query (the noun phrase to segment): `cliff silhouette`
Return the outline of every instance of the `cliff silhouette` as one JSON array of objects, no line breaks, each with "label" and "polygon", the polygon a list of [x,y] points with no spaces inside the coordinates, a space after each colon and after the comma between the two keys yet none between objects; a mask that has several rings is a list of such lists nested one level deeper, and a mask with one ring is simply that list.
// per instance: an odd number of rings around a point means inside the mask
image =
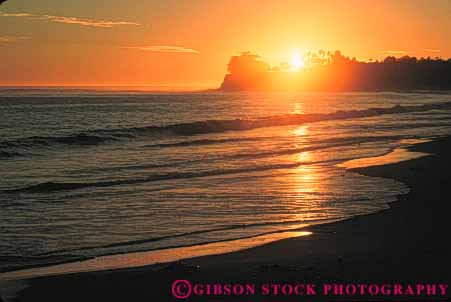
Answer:
[{"label": "cliff silhouette", "polygon": [[419,58],[407,56],[400,57],[388,56],[383,61],[365,62],[344,56],[340,51],[327,52],[321,50],[317,53],[309,52],[304,57],[305,68],[291,72],[289,64],[283,63],[278,66],[273,67],[261,60],[259,56],[248,52],[232,57],[228,65],[228,72],[219,90],[224,91],[278,91],[289,90],[312,91],[370,91],[393,90],[451,90],[451,59],[431,58]]}]

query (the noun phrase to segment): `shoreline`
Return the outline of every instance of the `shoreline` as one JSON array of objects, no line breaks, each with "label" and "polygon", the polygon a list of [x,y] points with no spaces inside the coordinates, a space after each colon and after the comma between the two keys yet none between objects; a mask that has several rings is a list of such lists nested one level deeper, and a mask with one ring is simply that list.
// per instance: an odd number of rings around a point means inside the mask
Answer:
[{"label": "shoreline", "polygon": [[[323,219],[311,221],[291,221],[274,223],[274,225],[291,225],[293,227],[270,231],[263,231],[255,235],[244,236],[236,238],[227,239],[182,245],[169,246],[160,248],[103,254],[98,256],[80,256],[80,259],[71,259],[34,265],[32,264],[0,272],[0,281],[6,281],[57,275],[122,269],[132,267],[141,267],[155,265],[162,265],[177,261],[204,256],[217,255],[256,247],[276,241],[293,237],[297,237],[295,233],[301,233],[308,228],[344,221],[359,216],[374,214],[389,209],[392,202],[387,202],[387,208],[381,209],[375,212],[333,219]],[[377,162],[381,165],[396,163],[431,155],[427,153],[410,151],[408,147],[431,141],[427,139],[402,139],[399,146],[380,156],[359,158],[345,161],[334,166],[350,171],[354,169],[372,167]],[[178,252],[185,256],[177,256],[167,257],[161,254],[165,252],[173,255]],[[241,248],[230,247],[225,244],[236,244]],[[123,262],[124,258],[134,259],[128,262]],[[242,228],[254,227],[251,223]],[[191,250],[196,249],[201,251],[197,254]],[[224,244],[221,248],[217,248],[217,244]]]},{"label": "shoreline", "polygon": [[[101,271],[37,278],[25,281],[31,285],[19,293],[19,301],[30,301],[45,297],[46,301],[62,300],[70,292],[75,294],[72,301],[82,300],[83,293],[76,290],[87,284],[91,287],[109,291],[101,293],[113,301],[124,294],[135,297],[132,301],[154,299],[170,299],[169,284],[180,275],[188,274],[194,278],[202,280],[224,280],[259,279],[268,275],[276,279],[280,277],[297,280],[301,271],[304,278],[324,280],[332,278],[359,280],[378,277],[381,281],[396,280],[414,280],[429,277],[423,273],[429,271],[434,273],[434,280],[449,281],[449,274],[445,269],[449,252],[441,240],[446,233],[446,223],[436,217],[448,216],[445,210],[437,209],[437,205],[430,210],[424,203],[424,197],[429,195],[435,201],[449,197],[449,189],[441,185],[451,173],[441,173],[440,168],[445,167],[451,158],[446,152],[451,150],[451,137],[412,146],[407,149],[413,152],[431,153],[437,156],[428,156],[388,165],[353,169],[350,170],[368,176],[391,178],[403,182],[411,189],[408,194],[399,196],[397,202],[388,204],[389,209],[370,214],[357,216],[337,222],[308,227],[301,230],[314,233],[304,237],[293,237],[230,253],[190,258],[181,263],[169,264],[157,269],[155,265],[106,271]],[[160,291],[154,292],[148,288],[151,283]],[[412,244],[418,248],[413,252],[408,249]],[[122,285],[117,291],[114,285],[117,281]],[[125,288],[142,289],[134,292]],[[450,208],[447,203],[441,207]],[[55,289],[56,283],[62,289]],[[421,226],[415,223],[421,220]],[[130,278],[136,281],[131,283]],[[90,280],[97,281],[91,284]]]},{"label": "shoreline", "polygon": [[[149,267],[157,267],[167,265],[179,261],[206,256],[212,256],[235,252],[271,243],[277,241],[289,238],[293,238],[310,235],[312,233],[304,230],[307,226],[293,229],[275,231],[258,235],[233,239],[227,239],[197,244],[170,247],[144,251],[140,251],[124,253],[110,254],[85,259],[77,261],[72,261],[32,267],[9,271],[0,274],[0,283],[6,281],[18,281],[26,279],[82,273],[89,273],[107,271],[114,271],[123,269]],[[328,224],[334,222],[327,222],[318,225]],[[342,221],[350,218],[335,221]]]},{"label": "shoreline", "polygon": [[[288,238],[292,236],[278,236],[282,233],[294,233],[301,232],[308,226],[327,224],[348,219],[352,217],[345,217],[341,218],[336,218],[301,221],[292,221],[268,223],[258,225],[257,227],[262,226],[291,225],[290,228],[281,229],[269,231],[262,231],[255,235],[250,235],[234,238],[220,239],[213,241],[208,241],[197,243],[167,246],[147,249],[133,250],[126,252],[114,252],[102,254],[95,256],[79,256],[79,258],[65,260],[38,264],[23,265],[13,269],[8,269],[0,272],[0,281],[17,279],[9,276],[17,273],[28,272],[26,276],[33,277],[42,277],[37,271],[50,271],[55,267],[78,264],[82,267],[84,262],[90,262],[95,259],[101,260],[102,258],[132,256],[136,254],[147,254],[168,251],[172,254],[172,250],[188,249],[218,244],[223,244],[243,241],[240,245],[250,247],[258,246],[258,244],[246,243],[245,241],[267,241],[271,242],[281,239],[270,239],[265,237],[279,237]],[[257,225],[246,225],[232,229],[249,228],[253,228]],[[168,262],[161,262],[156,260],[155,263],[149,263],[142,266],[158,264],[163,264]],[[99,271],[106,269],[89,270],[79,269],[80,272]],[[197,254],[190,257],[181,258],[174,261],[197,257]],[[69,271],[65,272],[61,270],[61,274],[70,273]],[[228,229],[218,229],[213,231],[222,231]],[[182,235],[177,235],[173,237],[182,237]],[[220,254],[219,251],[213,254]],[[188,233],[190,236],[192,233]]]}]

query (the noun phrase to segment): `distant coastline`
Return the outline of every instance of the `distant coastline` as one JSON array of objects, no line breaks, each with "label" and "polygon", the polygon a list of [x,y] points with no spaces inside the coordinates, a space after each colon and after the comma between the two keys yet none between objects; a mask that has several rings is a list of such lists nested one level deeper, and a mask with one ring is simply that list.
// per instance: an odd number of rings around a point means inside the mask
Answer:
[{"label": "distant coastline", "polygon": [[337,92],[352,91],[410,91],[425,90],[440,91],[451,90],[451,58],[446,60],[441,58],[419,58],[407,56],[398,58],[391,56],[386,57],[383,61],[365,62],[344,56],[338,51],[333,53],[321,51],[317,53],[309,53],[306,59],[306,67],[295,71],[290,70],[287,64],[271,67],[257,56],[248,52],[232,57],[228,65],[228,72],[218,90],[227,92],[234,91],[325,91]]}]

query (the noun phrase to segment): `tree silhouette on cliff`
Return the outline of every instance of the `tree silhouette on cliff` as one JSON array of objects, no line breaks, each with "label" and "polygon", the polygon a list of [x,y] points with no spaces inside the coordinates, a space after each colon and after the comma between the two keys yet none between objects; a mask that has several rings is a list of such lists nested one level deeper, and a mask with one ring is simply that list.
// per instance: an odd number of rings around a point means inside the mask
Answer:
[{"label": "tree silhouette on cliff", "polygon": [[446,60],[439,58],[419,58],[408,56],[399,57],[389,56],[382,61],[364,62],[345,56],[339,51],[331,52],[321,50],[317,52],[309,52],[304,55],[305,68],[297,72],[289,72],[286,65],[271,67],[257,55],[247,52],[232,57],[228,65],[228,72],[222,84],[220,89],[225,91],[256,90],[306,90],[329,91],[366,91],[389,90],[451,90],[451,59]]}]

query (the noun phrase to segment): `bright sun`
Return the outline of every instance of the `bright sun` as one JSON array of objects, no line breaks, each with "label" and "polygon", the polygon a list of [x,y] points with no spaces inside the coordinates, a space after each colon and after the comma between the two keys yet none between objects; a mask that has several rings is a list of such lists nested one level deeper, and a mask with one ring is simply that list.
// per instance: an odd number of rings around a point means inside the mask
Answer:
[{"label": "bright sun", "polygon": [[298,70],[304,67],[304,62],[299,53],[296,53],[292,56],[291,61],[291,68],[294,70]]}]

